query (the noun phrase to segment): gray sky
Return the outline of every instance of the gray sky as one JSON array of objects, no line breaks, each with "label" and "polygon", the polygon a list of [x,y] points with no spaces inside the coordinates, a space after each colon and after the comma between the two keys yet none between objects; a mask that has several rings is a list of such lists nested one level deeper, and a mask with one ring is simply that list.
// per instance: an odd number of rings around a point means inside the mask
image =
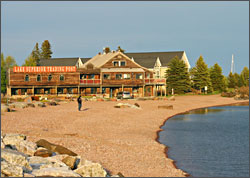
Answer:
[{"label": "gray sky", "polygon": [[14,57],[19,65],[23,64],[25,59],[31,52],[37,41],[40,47],[44,40],[49,40],[51,44],[53,53],[51,57],[92,57],[102,50],[103,47],[108,46],[115,51],[119,45],[128,52],[178,51],[185,50],[192,68],[200,55],[203,55],[205,61],[209,67],[217,63],[222,67],[224,76],[229,74],[230,70],[232,54],[234,54],[236,72],[240,73],[244,66],[249,66],[249,2],[142,2],[50,2],[46,1],[42,2],[7,2],[1,3],[1,51],[5,56],[10,55]]}]

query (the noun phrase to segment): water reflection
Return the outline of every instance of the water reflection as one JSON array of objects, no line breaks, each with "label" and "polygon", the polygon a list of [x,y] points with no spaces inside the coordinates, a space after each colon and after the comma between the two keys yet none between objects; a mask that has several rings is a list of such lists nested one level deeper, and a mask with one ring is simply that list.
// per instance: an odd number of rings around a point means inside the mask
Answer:
[{"label": "water reflection", "polygon": [[198,109],[190,111],[186,113],[184,113],[185,115],[194,114],[207,114],[209,111],[209,113],[213,113],[225,111],[225,109],[214,109],[208,108],[204,108],[202,109]]}]

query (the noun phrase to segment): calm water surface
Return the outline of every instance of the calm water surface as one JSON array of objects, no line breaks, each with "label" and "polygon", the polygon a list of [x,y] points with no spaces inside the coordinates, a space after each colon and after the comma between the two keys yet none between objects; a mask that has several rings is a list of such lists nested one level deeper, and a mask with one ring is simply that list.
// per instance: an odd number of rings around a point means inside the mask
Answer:
[{"label": "calm water surface", "polygon": [[214,107],[196,110],[183,115],[178,115],[170,118],[162,128],[164,130],[159,133],[159,141],[169,147],[168,152],[168,157],[176,161],[176,166],[195,177],[249,177],[249,105],[245,106],[232,106]]}]

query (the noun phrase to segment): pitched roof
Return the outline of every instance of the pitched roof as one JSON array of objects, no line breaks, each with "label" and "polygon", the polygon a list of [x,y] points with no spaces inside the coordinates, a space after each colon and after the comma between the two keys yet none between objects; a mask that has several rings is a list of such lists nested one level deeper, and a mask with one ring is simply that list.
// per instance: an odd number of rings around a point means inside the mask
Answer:
[{"label": "pitched roof", "polygon": [[91,63],[96,68],[98,68],[105,64],[107,61],[119,54],[123,54],[120,52],[110,52],[112,53],[102,54],[98,54],[89,60],[85,63],[84,63],[83,67],[85,67],[89,64]]},{"label": "pitched roof", "polygon": [[39,66],[75,66],[79,58],[79,57],[75,58],[58,58],[44,59],[40,59],[39,64]]},{"label": "pitched roof", "polygon": [[162,65],[163,66],[167,66],[171,59],[177,56],[181,59],[184,54],[184,51],[177,51],[175,52],[151,52],[133,53],[123,53],[126,55],[131,58],[133,57],[134,61],[144,67],[149,68],[154,68],[155,63],[158,57],[159,57],[160,61]]}]

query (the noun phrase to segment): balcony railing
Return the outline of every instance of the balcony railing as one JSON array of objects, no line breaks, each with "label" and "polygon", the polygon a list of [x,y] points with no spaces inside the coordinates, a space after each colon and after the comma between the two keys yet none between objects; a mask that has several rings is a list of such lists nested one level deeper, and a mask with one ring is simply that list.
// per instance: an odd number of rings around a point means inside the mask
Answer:
[{"label": "balcony railing", "polygon": [[100,79],[80,79],[80,84],[85,85],[99,85],[101,81]]},{"label": "balcony railing", "polygon": [[166,79],[164,78],[153,78],[149,79],[145,79],[145,84],[166,84]]}]

